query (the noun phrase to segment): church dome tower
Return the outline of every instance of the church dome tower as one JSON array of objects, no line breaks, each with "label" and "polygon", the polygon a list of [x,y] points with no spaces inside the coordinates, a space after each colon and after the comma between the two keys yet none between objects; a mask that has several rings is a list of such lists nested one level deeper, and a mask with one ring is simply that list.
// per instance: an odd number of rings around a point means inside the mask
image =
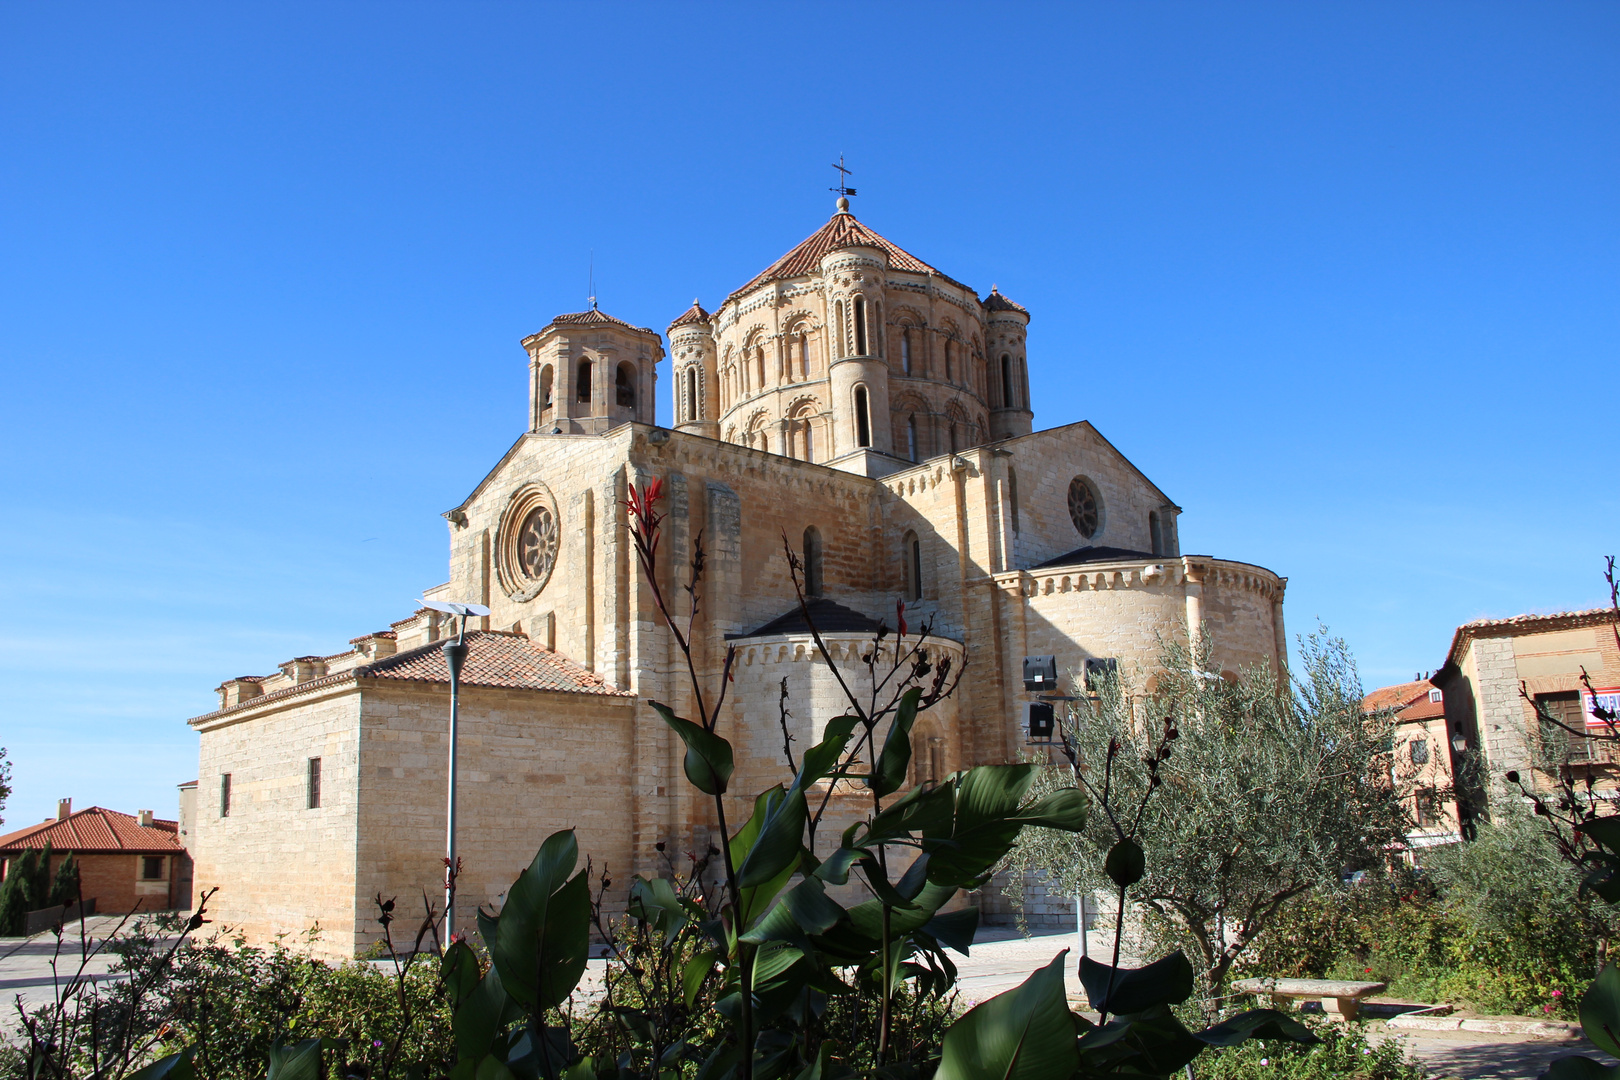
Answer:
[{"label": "church dome tower", "polygon": [[[991,375],[986,352],[986,308],[975,290],[955,280],[860,223],[843,196],[827,223],[726,299],[707,321],[713,346],[716,432],[722,440],[871,476],[883,475],[929,458],[962,450],[997,437],[991,421]],[[697,309],[683,317],[681,341],[698,345]],[[1029,413],[1023,404],[1023,431],[1029,431]]]},{"label": "church dome tower", "polygon": [[719,401],[715,341],[711,317],[695,298],[692,306],[667,327],[674,377],[674,428],[713,439],[719,439]]}]

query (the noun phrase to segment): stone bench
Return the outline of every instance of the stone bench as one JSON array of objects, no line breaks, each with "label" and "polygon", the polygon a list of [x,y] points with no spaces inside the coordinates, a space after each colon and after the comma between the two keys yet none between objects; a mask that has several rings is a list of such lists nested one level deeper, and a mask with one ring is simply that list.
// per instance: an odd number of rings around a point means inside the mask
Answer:
[{"label": "stone bench", "polygon": [[1269,997],[1274,1006],[1285,1007],[1293,1000],[1318,1000],[1327,1015],[1348,1021],[1355,1018],[1361,1000],[1386,989],[1388,983],[1311,979],[1250,978],[1237,981],[1233,986],[1237,991]]}]

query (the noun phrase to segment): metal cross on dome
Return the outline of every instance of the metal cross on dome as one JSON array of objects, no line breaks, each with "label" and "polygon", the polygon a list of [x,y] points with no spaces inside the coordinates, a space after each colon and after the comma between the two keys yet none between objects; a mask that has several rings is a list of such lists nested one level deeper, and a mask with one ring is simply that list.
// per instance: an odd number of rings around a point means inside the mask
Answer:
[{"label": "metal cross on dome", "polygon": [[840,173],[840,186],[828,189],[844,197],[856,196],[856,189],[847,185],[847,179],[853,172],[845,167],[842,153],[838,163],[832,166]]}]

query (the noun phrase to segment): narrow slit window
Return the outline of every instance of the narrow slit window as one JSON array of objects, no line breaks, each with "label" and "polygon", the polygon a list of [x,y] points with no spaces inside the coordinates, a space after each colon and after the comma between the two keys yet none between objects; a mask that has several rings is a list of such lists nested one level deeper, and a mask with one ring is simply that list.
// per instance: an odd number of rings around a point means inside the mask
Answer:
[{"label": "narrow slit window", "polygon": [[870,422],[868,411],[868,399],[865,387],[857,387],[854,392],[854,399],[857,443],[858,447],[870,447],[871,443]]},{"label": "narrow slit window", "polygon": [[1013,374],[1012,362],[1009,356],[1004,355],[1001,359],[1002,389],[1002,407],[1012,408],[1015,404],[1014,397]]},{"label": "narrow slit window", "polygon": [[920,541],[916,533],[908,530],[903,539],[903,556],[905,563],[905,598],[909,601],[921,600],[923,595],[922,578],[922,567]]},{"label": "narrow slit window", "polygon": [[1020,533],[1020,518],[1018,480],[1015,469],[1009,468],[1008,473],[1008,489],[1012,530],[1015,535]]},{"label": "narrow slit window", "polygon": [[910,327],[906,327],[902,329],[901,342],[901,364],[903,373],[907,375],[912,374]]},{"label": "narrow slit window", "polygon": [[822,537],[816,526],[810,526],[805,529],[803,537],[804,584],[806,597],[819,597],[823,595]]},{"label": "narrow slit window", "polygon": [[867,355],[866,303],[863,297],[857,297],[854,302],[855,349],[858,356],[863,356]]},{"label": "narrow slit window", "polygon": [[222,818],[230,816],[231,808],[231,798],[232,776],[229,772],[221,775],[220,784],[220,817]]},{"label": "narrow slit window", "polygon": [[313,809],[321,807],[322,759],[318,757],[308,758],[307,767],[307,808]]}]

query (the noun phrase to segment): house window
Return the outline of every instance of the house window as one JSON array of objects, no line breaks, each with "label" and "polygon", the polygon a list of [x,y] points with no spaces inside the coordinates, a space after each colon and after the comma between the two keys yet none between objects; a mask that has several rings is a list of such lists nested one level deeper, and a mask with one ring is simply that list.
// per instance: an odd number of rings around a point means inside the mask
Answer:
[{"label": "house window", "polygon": [[147,881],[158,881],[164,879],[165,860],[164,856],[142,856],[141,879]]},{"label": "house window", "polygon": [[220,818],[229,817],[231,809],[231,796],[232,776],[229,772],[221,775],[220,784]]},{"label": "house window", "polygon": [[871,447],[871,440],[870,421],[868,411],[868,397],[865,387],[855,387],[854,398],[857,446],[862,447]]},{"label": "house window", "polygon": [[1413,763],[1418,765],[1429,763],[1429,744],[1426,738],[1417,738],[1410,743],[1410,756]]},{"label": "house window", "polygon": [[903,557],[905,564],[905,596],[908,601],[917,601],[923,598],[920,540],[915,532],[908,531],[903,538]]},{"label": "house window", "polygon": [[318,757],[308,758],[307,779],[307,808],[313,809],[321,806],[322,759]]},{"label": "house window", "polygon": [[579,363],[576,374],[576,400],[581,403],[590,403],[591,396],[592,364],[588,359]]},{"label": "house window", "polygon": [[867,338],[866,305],[863,297],[855,297],[853,310],[855,335],[855,348],[857,356],[867,356]]},{"label": "house window", "polygon": [[1438,824],[1438,802],[1435,788],[1421,788],[1416,792],[1414,801],[1415,823],[1418,827],[1428,827]]},{"label": "house window", "polygon": [[804,529],[803,540],[804,584],[806,597],[819,597],[823,594],[822,539],[819,530],[814,525]]}]

